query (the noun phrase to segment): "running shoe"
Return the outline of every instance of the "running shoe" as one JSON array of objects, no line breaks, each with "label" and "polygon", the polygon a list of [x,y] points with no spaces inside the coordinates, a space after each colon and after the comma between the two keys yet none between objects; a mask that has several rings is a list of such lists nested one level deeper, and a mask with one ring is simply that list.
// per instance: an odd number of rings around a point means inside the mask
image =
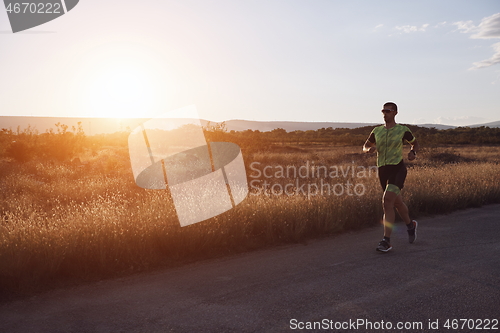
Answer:
[{"label": "running shoe", "polygon": [[384,252],[384,253],[387,252],[392,249],[392,246],[384,239],[381,241],[380,241],[376,249],[377,251]]},{"label": "running shoe", "polygon": [[418,222],[414,220],[411,223],[413,224],[413,228],[406,230],[408,231],[409,239],[409,243],[413,243],[416,240],[417,236],[417,230]]}]

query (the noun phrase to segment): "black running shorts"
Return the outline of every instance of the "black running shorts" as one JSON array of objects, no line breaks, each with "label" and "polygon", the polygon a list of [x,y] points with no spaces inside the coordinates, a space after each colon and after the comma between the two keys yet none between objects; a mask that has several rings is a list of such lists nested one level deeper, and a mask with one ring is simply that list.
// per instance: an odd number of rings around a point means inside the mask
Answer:
[{"label": "black running shorts", "polygon": [[395,185],[401,190],[403,189],[405,180],[407,175],[407,169],[402,159],[401,162],[396,165],[385,165],[378,168],[378,173],[381,186],[383,190],[389,190],[393,186],[389,187],[388,185]]}]

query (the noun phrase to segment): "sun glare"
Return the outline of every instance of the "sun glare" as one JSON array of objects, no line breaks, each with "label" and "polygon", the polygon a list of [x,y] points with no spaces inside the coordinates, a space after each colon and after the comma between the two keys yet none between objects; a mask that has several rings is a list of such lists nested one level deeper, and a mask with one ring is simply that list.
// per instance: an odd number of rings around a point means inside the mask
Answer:
[{"label": "sun glare", "polygon": [[118,65],[106,69],[95,78],[93,83],[89,83],[88,102],[88,106],[91,112],[101,117],[112,117],[116,118],[139,117],[152,108],[154,98],[152,82],[147,76],[145,72],[130,65]]},{"label": "sun glare", "polygon": [[97,47],[91,48],[86,52],[82,53],[76,61],[74,67],[78,69],[72,76],[70,84],[72,107],[68,110],[68,114],[86,117],[121,118],[148,118],[166,110],[173,91],[171,76],[160,56],[149,47],[138,43],[114,43],[110,42]]}]

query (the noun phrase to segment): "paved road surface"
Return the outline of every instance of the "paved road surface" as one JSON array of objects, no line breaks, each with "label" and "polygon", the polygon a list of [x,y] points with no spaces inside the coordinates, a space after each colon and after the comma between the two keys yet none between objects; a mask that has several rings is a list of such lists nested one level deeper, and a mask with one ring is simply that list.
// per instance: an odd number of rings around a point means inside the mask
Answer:
[{"label": "paved road surface", "polygon": [[[399,224],[392,237],[394,250],[386,254],[377,253],[374,249],[381,236],[381,227],[309,242],[308,245],[298,244],[197,263],[178,268],[68,289],[52,291],[29,299],[0,304],[0,332],[279,332],[302,331],[297,328],[316,322],[333,327],[330,331],[347,332],[347,328],[335,330],[335,325],[353,328],[352,323],[359,319],[358,333],[368,331],[368,321],[376,328],[386,328],[391,324],[394,329],[377,332],[469,332],[474,330],[448,330],[443,327],[447,319],[500,319],[500,205],[492,205],[477,209],[471,209],[447,215],[420,220],[418,238],[414,244],[408,244],[404,225]],[[395,329],[398,322],[413,325],[415,329]],[[428,330],[429,322],[439,325],[437,330]],[[500,322],[495,330],[484,330],[481,332],[500,332]]]}]

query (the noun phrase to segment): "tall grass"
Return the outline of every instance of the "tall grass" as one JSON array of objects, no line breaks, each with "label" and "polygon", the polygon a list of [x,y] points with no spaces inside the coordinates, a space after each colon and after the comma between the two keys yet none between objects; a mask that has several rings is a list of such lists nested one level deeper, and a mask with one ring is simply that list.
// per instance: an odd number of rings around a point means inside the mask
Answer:
[{"label": "tall grass", "polygon": [[[381,190],[376,175],[362,178],[347,174],[343,177],[326,179],[333,184],[350,182],[354,184],[362,184],[365,190],[362,195],[305,195],[299,192],[289,195],[252,188],[250,196],[232,210],[203,222],[180,228],[173,204],[164,191],[146,190],[137,187],[133,180],[126,151],[108,147],[106,152],[83,157],[88,163],[84,165],[32,161],[27,163],[17,163],[6,160],[0,161],[0,293],[27,293],[49,287],[65,281],[86,281],[162,267],[182,264],[190,261],[292,242],[302,242],[313,237],[374,225],[381,220]],[[458,209],[478,206],[488,203],[500,202],[499,165],[500,147],[437,148],[421,153],[417,162],[410,164],[404,195],[413,218],[425,214],[446,213]],[[258,161],[261,169],[265,166],[303,166],[307,163],[317,166],[369,166],[375,162],[375,157],[359,154],[360,147],[294,149],[286,147],[272,153],[256,153],[245,156],[249,180],[254,180],[249,165]],[[283,185],[295,180],[285,177],[268,181]],[[299,180],[308,184],[317,183],[318,177]]]}]

